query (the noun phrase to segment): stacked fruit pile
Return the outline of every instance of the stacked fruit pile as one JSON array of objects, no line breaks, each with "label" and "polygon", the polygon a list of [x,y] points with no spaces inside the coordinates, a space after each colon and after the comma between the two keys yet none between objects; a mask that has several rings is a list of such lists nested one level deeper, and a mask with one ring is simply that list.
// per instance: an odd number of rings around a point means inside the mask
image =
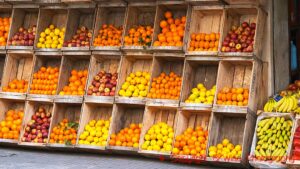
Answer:
[{"label": "stacked fruit pile", "polygon": [[149,87],[150,75],[148,72],[144,72],[138,71],[137,72],[131,73],[126,77],[126,81],[123,83],[119,92],[120,97],[121,96],[128,97],[140,97],[142,98],[147,96],[148,89]]},{"label": "stacked fruit pile", "polygon": [[81,144],[99,146],[106,146],[107,142],[109,128],[110,124],[110,120],[101,120],[95,121],[97,120],[92,120],[87,124],[86,124],[84,128],[85,130],[80,134],[79,141],[78,143]]},{"label": "stacked fruit pile", "polygon": [[300,113],[300,109],[298,107],[298,100],[295,95],[291,95],[293,96],[284,96],[277,102],[272,98],[270,98],[266,104],[265,103],[264,110],[266,112],[274,112],[289,113],[293,111],[297,113]]},{"label": "stacked fruit pile", "polygon": [[254,40],[256,28],[256,23],[252,23],[244,22],[241,25],[241,26],[234,25],[228,33],[223,42],[222,45],[221,51],[224,52],[253,52]]},{"label": "stacked fruit pile", "polygon": [[18,140],[21,128],[23,118],[24,114],[24,111],[20,109],[21,110],[8,110],[5,115],[5,119],[3,119],[0,123],[0,138],[7,139],[11,139]]},{"label": "stacked fruit pile", "polygon": [[82,26],[76,30],[76,34],[72,36],[72,39],[64,42],[63,45],[65,47],[85,47],[83,46],[89,47],[90,45],[90,40],[92,36],[92,31],[85,27],[86,26]]},{"label": "stacked fruit pile", "polygon": [[50,138],[49,143],[56,143],[70,145],[75,145],[76,143],[77,133],[78,125],[78,121],[74,122],[69,122],[69,120],[68,119],[64,119],[56,126],[54,126],[50,135]]},{"label": "stacked fruit pile", "polygon": [[7,42],[8,35],[10,30],[10,26],[11,18],[4,17],[0,17],[0,46],[5,46]]},{"label": "stacked fruit pile", "polygon": [[213,104],[215,92],[216,92],[216,88],[215,84],[212,88],[213,89],[207,90],[205,87],[202,83],[198,83],[200,84],[197,84],[197,88],[193,88],[191,91],[191,93],[188,98],[185,102],[186,103],[200,103],[209,104]]},{"label": "stacked fruit pile", "polygon": [[77,95],[81,96],[85,94],[84,93],[88,71],[86,70],[87,69],[78,71],[74,69],[71,72],[71,77],[69,79],[69,84],[63,87],[63,91],[60,91],[59,95]]},{"label": "stacked fruit pile", "polygon": [[249,93],[249,89],[245,88],[233,88],[225,87],[218,93],[217,98],[217,104],[220,105],[224,105],[241,106],[247,106],[248,104]]},{"label": "stacked fruit pile", "polygon": [[41,67],[37,72],[33,74],[33,78],[32,83],[30,86],[30,94],[38,94],[51,95],[55,95],[56,93],[57,85],[58,83],[59,69],[58,67],[54,67],[48,66],[47,68],[45,67]]},{"label": "stacked fruit pile", "polygon": [[288,147],[290,141],[291,131],[293,125],[292,121],[283,117],[270,117],[272,118],[267,118],[262,120],[258,122],[258,127],[256,130],[257,137],[257,141],[255,151],[255,156],[257,159],[265,161],[269,160],[276,161],[281,161],[284,156],[286,155]]},{"label": "stacked fruit pile", "polygon": [[300,127],[298,126],[295,131],[294,136],[293,142],[292,145],[292,159],[295,160],[300,160]]},{"label": "stacked fruit pile", "polygon": [[182,78],[178,75],[171,71],[169,75],[165,75],[167,74],[163,72],[157,77],[153,78],[153,80],[151,84],[151,88],[149,94],[148,93],[148,98],[159,99],[171,99],[178,100],[180,95],[182,80]]},{"label": "stacked fruit pile", "polygon": [[220,35],[219,33],[215,33],[213,32],[209,34],[201,33],[196,34],[196,33],[191,34],[190,40],[191,39],[189,46],[190,45],[188,50],[191,51],[218,51],[218,48]]},{"label": "stacked fruit pile", "polygon": [[183,46],[183,39],[185,28],[186,18],[184,15],[183,17],[174,19],[173,16],[172,12],[168,11],[164,13],[165,20],[160,21],[160,24],[161,32],[157,37],[158,40],[154,42],[153,46],[177,46],[179,47]]},{"label": "stacked fruit pile", "polygon": [[153,28],[150,26],[137,26],[139,27],[129,29],[129,35],[125,36],[124,38],[125,46],[150,46],[151,44],[152,36],[153,32]]},{"label": "stacked fruit pile", "polygon": [[222,143],[217,144],[217,146],[210,146],[209,149],[209,156],[215,158],[226,158],[237,159],[241,158],[242,154],[242,147],[239,145],[234,146],[229,140],[225,138],[225,139],[222,140]]},{"label": "stacked fruit pile", "polygon": [[62,29],[57,28],[53,25],[50,25],[49,27],[44,30],[44,32],[41,32],[40,35],[39,41],[37,44],[37,48],[48,48],[59,49],[62,47],[64,39],[65,32],[65,28],[60,28]]},{"label": "stacked fruit pile", "polygon": [[49,127],[50,127],[51,119],[51,112],[46,112],[45,108],[41,106],[36,111],[31,117],[31,119],[28,123],[25,128],[25,131],[21,140],[23,142],[46,143],[47,143],[48,139]]},{"label": "stacked fruit pile", "polygon": [[36,31],[36,27],[35,25],[31,27],[33,28],[29,28],[28,30],[22,27],[21,26],[18,30],[18,32],[16,32],[8,42],[8,45],[15,46],[33,46],[35,38]]},{"label": "stacked fruit pile", "polygon": [[204,157],[206,154],[206,148],[208,136],[208,131],[203,129],[202,127],[196,127],[196,129],[188,128],[180,135],[175,137],[174,147],[172,151],[172,155],[185,155],[200,156]]},{"label": "stacked fruit pile", "polygon": [[147,132],[144,137],[144,143],[143,143],[141,148],[144,150],[166,152],[171,152],[172,150],[172,146],[174,134],[173,129],[172,127],[163,122],[159,122],[161,123],[154,124]]},{"label": "stacked fruit pile", "polygon": [[141,130],[142,124],[137,124],[132,123],[129,127],[123,128],[125,129],[120,130],[120,132],[116,134],[111,134],[110,140],[109,143],[110,146],[115,146],[132,147],[137,148],[139,147],[139,143]]},{"label": "stacked fruit pile", "polygon": [[108,73],[103,70],[100,70],[97,75],[95,75],[90,86],[89,85],[87,93],[88,95],[99,96],[114,96],[115,94],[116,87],[118,76],[118,74],[116,73]]},{"label": "stacked fruit pile", "polygon": [[3,92],[11,92],[22,93],[26,93],[26,91],[28,87],[28,81],[24,80],[21,80],[16,79],[12,80],[11,82],[9,82],[8,86],[2,88]]},{"label": "stacked fruit pile", "polygon": [[120,46],[121,44],[122,35],[123,27],[121,26],[118,28],[112,25],[108,25],[104,24],[100,30],[98,31],[98,35],[94,40],[94,46]]}]

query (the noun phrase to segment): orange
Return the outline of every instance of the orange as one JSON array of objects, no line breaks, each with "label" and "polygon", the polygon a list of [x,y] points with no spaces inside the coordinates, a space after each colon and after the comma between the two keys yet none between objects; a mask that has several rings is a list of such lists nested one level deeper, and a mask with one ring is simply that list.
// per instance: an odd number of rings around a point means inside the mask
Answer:
[{"label": "orange", "polygon": [[162,28],[166,28],[168,24],[167,21],[163,20],[160,22],[160,27]]},{"label": "orange", "polygon": [[172,13],[170,11],[166,11],[164,14],[165,18],[169,19],[170,18],[172,17]]}]

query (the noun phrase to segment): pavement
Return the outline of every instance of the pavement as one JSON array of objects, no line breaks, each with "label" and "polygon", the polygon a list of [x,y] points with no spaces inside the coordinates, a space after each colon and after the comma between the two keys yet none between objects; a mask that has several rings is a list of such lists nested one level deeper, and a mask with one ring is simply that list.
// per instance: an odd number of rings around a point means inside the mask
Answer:
[{"label": "pavement", "polygon": [[0,147],[0,169],[101,169],[115,169],[119,168],[124,169],[220,169],[215,167],[207,167],[199,165],[193,164],[181,164],[170,161],[161,161],[158,159],[153,159],[136,156],[121,155],[111,154],[108,155],[102,154],[79,152],[68,152],[54,151],[44,150],[30,149],[19,147]]}]

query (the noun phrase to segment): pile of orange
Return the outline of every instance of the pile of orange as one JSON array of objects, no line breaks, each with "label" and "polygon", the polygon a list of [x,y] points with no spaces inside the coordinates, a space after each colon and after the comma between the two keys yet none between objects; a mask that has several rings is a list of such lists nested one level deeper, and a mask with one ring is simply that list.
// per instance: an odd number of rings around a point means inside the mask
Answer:
[{"label": "pile of orange", "polygon": [[1,18],[0,16],[0,46],[5,46],[7,42],[8,35],[10,27],[11,18],[6,18],[8,17]]},{"label": "pile of orange", "polygon": [[77,132],[78,126],[78,122],[69,122],[68,119],[63,119],[57,126],[53,127],[50,137],[49,143],[56,143],[70,145],[74,145],[76,144]]},{"label": "pile of orange", "polygon": [[51,95],[55,95],[57,87],[59,74],[59,69],[58,67],[54,67],[48,66],[47,68],[45,67],[41,67],[37,72],[33,74],[33,78],[32,83],[30,86],[30,94],[38,94]]},{"label": "pile of orange", "polygon": [[98,31],[98,35],[94,40],[94,46],[119,46],[121,45],[122,33],[123,29],[121,25],[119,28],[118,28],[112,25],[108,25],[104,24],[100,30]]},{"label": "pile of orange", "polygon": [[71,77],[69,79],[69,83],[68,85],[63,87],[63,91],[60,91],[59,95],[80,95],[80,96],[84,95],[84,91],[85,89],[88,72],[87,70],[83,70],[79,71],[73,69],[71,72]]},{"label": "pile of orange", "polygon": [[5,118],[4,120],[0,122],[0,138],[7,139],[11,139],[18,140],[21,128],[23,116],[24,116],[24,111],[22,110],[8,110],[6,113]]},{"label": "pile of orange", "polygon": [[178,74],[177,76],[174,72],[170,72],[169,76],[168,74],[167,76],[164,72],[160,74],[159,77],[153,78],[153,80],[151,84],[151,87],[150,92],[149,92],[147,97],[149,98],[160,99],[175,99],[173,100],[179,99],[181,89],[182,79]]},{"label": "pile of orange", "polygon": [[160,21],[160,24],[161,32],[157,37],[158,40],[154,42],[153,46],[179,46],[177,47],[183,46],[183,40],[185,28],[186,18],[187,17],[183,16],[180,18],[173,19],[173,14],[169,11],[168,11],[164,13],[165,19],[165,20]]},{"label": "pile of orange", "polygon": [[22,93],[26,93],[26,91],[28,87],[28,81],[24,80],[21,80],[16,79],[12,80],[11,82],[9,82],[8,86],[2,88],[3,92],[11,92]]},{"label": "pile of orange", "polygon": [[142,125],[140,124],[133,124],[133,122],[130,126],[123,129],[117,134],[111,134],[110,140],[109,143],[110,146],[116,146],[131,147],[138,148],[139,146],[139,142],[141,130]]},{"label": "pile of orange", "polygon": [[150,26],[139,26],[135,28],[131,28],[128,32],[128,35],[124,37],[124,40],[125,46],[149,46],[151,45],[151,41],[153,32],[153,28]]},{"label": "pile of orange", "polygon": [[217,98],[217,104],[222,105],[227,105],[242,106],[246,106],[248,105],[249,89],[245,88],[233,88],[225,87],[218,93]]},{"label": "pile of orange", "polygon": [[219,40],[220,36],[219,33],[215,33],[213,32],[209,34],[202,33],[194,34],[196,33],[191,34],[190,40],[191,39],[189,46],[189,51],[218,51]]},{"label": "pile of orange", "polygon": [[206,149],[208,137],[208,132],[207,130],[203,130],[203,128],[199,126],[195,130],[191,128],[187,128],[183,133],[183,134],[176,136],[172,152],[173,155],[183,155],[202,156],[202,157],[206,156]]}]

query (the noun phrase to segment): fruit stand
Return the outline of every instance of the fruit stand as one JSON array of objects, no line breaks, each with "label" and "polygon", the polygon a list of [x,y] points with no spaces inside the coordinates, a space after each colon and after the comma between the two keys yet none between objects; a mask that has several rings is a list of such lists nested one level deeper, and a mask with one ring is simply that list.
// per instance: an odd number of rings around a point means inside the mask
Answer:
[{"label": "fruit stand", "polygon": [[[148,157],[175,160],[188,160],[214,166],[245,168],[250,168],[249,155],[257,156],[254,152],[258,136],[256,126],[262,118],[256,114],[257,110],[262,109],[269,94],[266,88],[270,84],[262,78],[271,76],[268,67],[271,48],[265,41],[270,41],[270,25],[269,4],[264,2],[261,6],[257,1],[191,0],[165,1],[151,1],[143,2],[130,0],[100,1],[65,1],[50,1],[26,2],[25,6],[19,1],[5,1],[10,5],[3,5],[0,11],[0,76],[1,80],[0,99],[0,144],[5,144],[64,150],[77,150],[101,153],[113,153],[141,155]],[[289,126],[291,130],[289,136],[294,134],[297,126]],[[291,119],[295,118],[291,115],[285,115]],[[270,119],[274,113],[269,113]]]}]

